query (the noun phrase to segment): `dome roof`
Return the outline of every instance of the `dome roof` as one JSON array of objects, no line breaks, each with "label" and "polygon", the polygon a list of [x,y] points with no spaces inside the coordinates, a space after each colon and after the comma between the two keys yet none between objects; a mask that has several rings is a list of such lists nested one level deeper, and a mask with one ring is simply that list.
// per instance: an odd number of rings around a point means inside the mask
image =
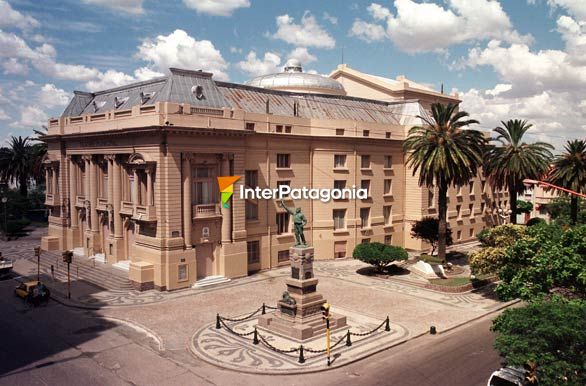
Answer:
[{"label": "dome roof", "polygon": [[345,90],[341,83],[333,79],[316,74],[304,73],[301,65],[299,61],[295,59],[289,59],[285,65],[283,72],[260,76],[247,81],[245,84],[251,86],[270,89],[299,92],[316,93],[338,95],[346,95]]}]

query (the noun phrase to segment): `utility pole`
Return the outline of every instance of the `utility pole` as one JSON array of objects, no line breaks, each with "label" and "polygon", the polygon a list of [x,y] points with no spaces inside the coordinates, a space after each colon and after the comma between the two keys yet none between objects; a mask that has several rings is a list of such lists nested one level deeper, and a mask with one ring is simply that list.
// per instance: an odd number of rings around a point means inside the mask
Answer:
[{"label": "utility pole", "polygon": [[72,261],[73,253],[72,251],[67,250],[62,253],[63,261],[63,262],[67,263],[67,271],[68,291],[68,299],[71,299],[70,282],[70,265]]},{"label": "utility pole", "polygon": [[331,364],[330,356],[331,352],[331,346],[330,323],[330,318],[331,318],[329,313],[330,307],[329,303],[324,303],[321,308],[322,312],[322,319],[325,320],[326,324],[326,344],[327,362],[327,366],[330,366]]}]

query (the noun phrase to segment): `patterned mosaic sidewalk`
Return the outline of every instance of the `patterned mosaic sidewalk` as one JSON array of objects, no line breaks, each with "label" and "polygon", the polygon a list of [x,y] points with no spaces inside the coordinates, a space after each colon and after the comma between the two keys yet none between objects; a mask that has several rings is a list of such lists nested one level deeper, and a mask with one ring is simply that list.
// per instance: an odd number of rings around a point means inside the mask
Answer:
[{"label": "patterned mosaic sidewalk", "polygon": [[[190,349],[193,354],[207,362],[221,367],[243,372],[263,374],[291,374],[328,370],[326,354],[310,352],[324,350],[326,345],[325,336],[303,342],[305,363],[299,363],[299,342],[259,329],[259,344],[253,344],[252,332],[258,320],[254,317],[244,321],[225,324],[238,334],[250,334],[243,337],[230,332],[224,327],[217,329],[214,323],[205,326],[197,331],[191,339]],[[337,306],[332,312],[346,315],[350,332],[360,334],[367,333],[379,327],[374,333],[364,336],[351,335],[351,346],[345,345],[348,327],[332,332],[332,345],[338,343],[332,351],[330,368],[336,368],[364,358],[409,339],[411,335],[406,328],[390,321],[390,331],[385,331],[384,322]],[[286,351],[296,351],[283,353],[274,351],[270,346]]]}]

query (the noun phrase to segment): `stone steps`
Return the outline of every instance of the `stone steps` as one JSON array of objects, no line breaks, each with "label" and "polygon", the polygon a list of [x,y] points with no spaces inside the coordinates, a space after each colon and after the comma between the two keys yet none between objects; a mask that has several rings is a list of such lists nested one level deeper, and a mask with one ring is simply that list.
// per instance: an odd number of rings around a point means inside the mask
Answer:
[{"label": "stone steps", "polygon": [[[134,289],[125,271],[117,269],[102,263],[96,262],[94,268],[94,262],[82,257],[75,256],[71,265],[71,276],[72,280],[81,279],[85,280],[97,286],[108,290],[129,291]],[[51,264],[54,268],[55,276],[60,279],[66,279],[67,275],[67,264],[63,262],[61,256],[53,253],[44,252],[40,260],[41,271],[51,275]]]},{"label": "stone steps", "polygon": [[229,282],[231,279],[227,278],[223,276],[209,276],[207,277],[199,280],[191,287],[194,288],[202,288],[216,285]]}]

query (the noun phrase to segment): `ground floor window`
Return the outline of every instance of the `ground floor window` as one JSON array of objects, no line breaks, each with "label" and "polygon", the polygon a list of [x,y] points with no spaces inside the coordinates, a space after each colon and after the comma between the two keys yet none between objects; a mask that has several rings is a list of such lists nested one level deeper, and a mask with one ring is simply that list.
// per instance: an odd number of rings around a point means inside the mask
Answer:
[{"label": "ground floor window", "polygon": [[278,262],[280,263],[289,261],[289,251],[287,250],[281,250],[283,251],[278,251]]},{"label": "ground floor window", "polygon": [[179,265],[178,266],[178,281],[184,281],[188,280],[188,268],[187,264],[181,264]]},{"label": "ground floor window", "polygon": [[259,263],[260,261],[260,242],[258,241],[250,241],[248,242],[247,243],[247,249],[248,263],[249,265]]},{"label": "ground floor window", "polygon": [[346,256],[346,241],[339,241],[334,243],[334,258],[345,258]]},{"label": "ground floor window", "polygon": [[287,213],[277,213],[276,217],[277,229],[277,234],[284,234],[289,233],[289,214]]},{"label": "ground floor window", "polygon": [[392,235],[386,235],[384,239],[384,243],[387,245],[392,245]]},{"label": "ground floor window", "polygon": [[334,230],[345,229],[345,214],[346,210],[344,209],[336,209],[334,210],[333,210]]}]

